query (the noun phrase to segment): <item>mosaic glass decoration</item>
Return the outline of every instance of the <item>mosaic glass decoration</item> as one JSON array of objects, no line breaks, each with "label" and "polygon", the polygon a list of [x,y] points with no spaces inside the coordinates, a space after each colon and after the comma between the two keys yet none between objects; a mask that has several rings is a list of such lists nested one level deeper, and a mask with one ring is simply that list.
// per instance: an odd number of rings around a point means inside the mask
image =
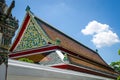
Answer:
[{"label": "mosaic glass decoration", "polygon": [[56,64],[63,63],[63,62],[56,52],[50,52],[50,53],[38,63],[41,65],[51,65]]},{"label": "mosaic glass decoration", "polygon": [[45,40],[40,33],[39,31],[38,33],[38,29],[37,31],[36,27],[32,21],[30,21],[29,25],[28,25],[26,30],[21,40],[16,49],[16,51],[24,50],[32,48],[41,47],[41,46],[45,46],[47,42]]}]

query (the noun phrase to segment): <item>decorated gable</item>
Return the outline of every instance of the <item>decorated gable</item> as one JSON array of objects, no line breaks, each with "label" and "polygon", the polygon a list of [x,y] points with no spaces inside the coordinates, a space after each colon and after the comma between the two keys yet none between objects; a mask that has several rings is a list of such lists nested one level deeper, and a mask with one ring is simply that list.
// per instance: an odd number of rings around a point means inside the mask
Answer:
[{"label": "decorated gable", "polygon": [[22,50],[33,48],[44,46],[46,45],[46,41],[45,40],[42,36],[38,31],[36,28],[36,27],[33,21],[31,19],[24,34],[19,44],[16,49],[17,51]]},{"label": "decorated gable", "polygon": [[[44,31],[41,27],[36,21],[35,19],[34,21],[34,17],[29,11],[28,14],[27,14],[22,26],[20,31],[19,32],[19,33],[10,51],[18,51],[25,50],[29,49],[34,48],[45,46],[50,42],[50,40]],[[30,17],[28,21],[26,21],[27,16],[29,16]]]}]

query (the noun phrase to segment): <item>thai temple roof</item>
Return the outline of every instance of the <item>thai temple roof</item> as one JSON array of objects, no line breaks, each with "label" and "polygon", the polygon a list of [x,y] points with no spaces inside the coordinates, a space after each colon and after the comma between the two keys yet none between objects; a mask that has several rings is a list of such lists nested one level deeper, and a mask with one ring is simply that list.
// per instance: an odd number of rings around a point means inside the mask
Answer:
[{"label": "thai temple roof", "polygon": [[[64,68],[70,70],[78,71],[82,72],[81,71],[86,73],[87,72],[90,74],[92,74],[106,77],[115,78],[117,74],[100,56],[97,52],[89,48],[83,44],[70,37],[52,26],[46,22],[36,16],[30,11],[30,7],[27,7],[26,12],[27,10],[27,12],[24,19],[16,38],[11,48],[10,49],[11,53],[10,56],[9,54],[10,58],[17,59],[17,60],[21,58],[28,58],[33,60],[37,62],[42,60],[45,56],[51,57],[58,61],[57,64],[53,64],[50,66],[63,69]],[[61,60],[59,59],[63,57],[61,56],[67,56],[68,60],[67,62]],[[39,62],[41,64],[45,64],[45,63]],[[93,72],[89,71],[90,68]],[[61,65],[62,62],[63,63],[63,62],[65,63]],[[47,65],[49,62],[46,63]],[[60,64],[58,64],[59,61]],[[52,60],[51,63],[53,62]],[[56,56],[60,56],[58,57]],[[55,58],[57,57],[57,59]],[[88,68],[88,72],[87,70]],[[93,73],[94,72],[96,73]]]},{"label": "thai temple roof", "polygon": [[94,61],[98,62],[99,63],[107,66],[107,65],[104,61],[99,55],[99,54],[86,46],[72,38],[68,36],[62,32],[53,27],[40,19],[39,18],[35,16],[34,19],[35,17],[35,19],[38,23],[43,29],[45,32],[49,37],[51,39],[54,41],[57,39],[59,39],[61,43],[60,43],[59,47],[60,46],[77,54],[79,55],[77,56],[82,56]]}]

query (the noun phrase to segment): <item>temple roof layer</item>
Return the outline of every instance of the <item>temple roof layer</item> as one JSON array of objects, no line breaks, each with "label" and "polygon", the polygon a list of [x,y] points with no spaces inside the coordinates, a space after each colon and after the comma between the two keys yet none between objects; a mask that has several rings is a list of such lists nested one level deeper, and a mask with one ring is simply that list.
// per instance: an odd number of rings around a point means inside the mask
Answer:
[{"label": "temple roof layer", "polygon": [[33,60],[35,64],[41,65],[54,67],[57,68],[70,70],[79,72],[83,72],[84,73],[96,75],[110,78],[116,78],[117,74],[113,69],[108,66],[106,66],[96,63],[93,61],[88,60],[88,59],[86,60],[85,58],[76,56],[76,53],[74,53],[61,47],[57,46],[45,46],[47,47],[38,48],[27,50],[22,51],[14,52],[8,56],[10,57],[10,58],[18,60],[24,59],[25,60],[26,58],[30,60]]}]

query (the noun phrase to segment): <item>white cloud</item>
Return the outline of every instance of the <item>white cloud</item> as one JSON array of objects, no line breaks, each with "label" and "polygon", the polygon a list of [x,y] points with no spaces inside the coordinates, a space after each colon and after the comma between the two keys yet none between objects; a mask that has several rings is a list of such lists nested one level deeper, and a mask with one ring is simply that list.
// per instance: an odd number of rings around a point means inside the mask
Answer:
[{"label": "white cloud", "polygon": [[108,32],[101,32],[94,35],[93,36],[92,42],[96,45],[96,47],[100,48],[104,46],[110,46],[116,43],[120,42],[120,41],[116,33],[113,33],[113,32],[109,30]]},{"label": "white cloud", "polygon": [[111,27],[110,29],[109,25],[105,24],[102,24],[96,21],[93,21],[89,22],[87,26],[86,25],[85,29],[82,29],[81,32],[85,35],[92,35],[93,36],[92,40],[91,40],[96,47],[100,48],[106,46],[110,46],[116,43],[119,43],[120,41],[120,40],[116,33],[112,32]]},{"label": "white cloud", "polygon": [[110,29],[109,25],[105,24],[102,24],[96,21],[93,21],[89,22],[85,29],[82,29],[81,32],[85,35],[92,35],[100,32],[107,31]]}]

